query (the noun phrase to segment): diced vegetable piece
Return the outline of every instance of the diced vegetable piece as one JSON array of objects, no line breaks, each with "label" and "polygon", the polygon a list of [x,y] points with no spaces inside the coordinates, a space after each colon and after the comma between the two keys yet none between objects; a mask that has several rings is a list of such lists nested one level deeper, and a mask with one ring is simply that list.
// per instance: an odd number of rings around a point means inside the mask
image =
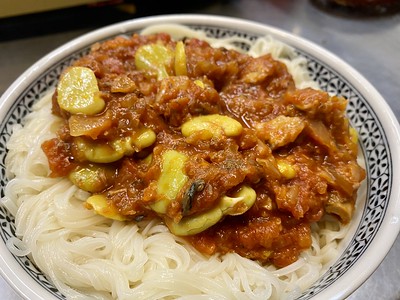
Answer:
[{"label": "diced vegetable piece", "polygon": [[169,150],[163,153],[162,158],[161,174],[158,180],[157,185],[157,192],[159,199],[158,201],[151,205],[151,208],[158,213],[165,214],[168,206],[171,202],[175,200],[178,194],[188,180],[187,176],[184,172],[184,166],[188,158],[186,155],[175,150]]},{"label": "diced vegetable piece", "polygon": [[94,115],[103,111],[105,107],[105,101],[101,98],[95,74],[91,69],[84,67],[71,67],[63,74],[57,87],[57,100],[60,107],[72,114],[77,114]]},{"label": "diced vegetable piece", "polygon": [[317,142],[322,145],[327,147],[333,152],[337,152],[338,150],[335,141],[327,127],[324,125],[322,121],[316,120],[310,120],[307,124],[307,133]]},{"label": "diced vegetable piece", "polygon": [[74,115],[71,115],[68,121],[70,131],[70,135],[74,137],[83,136],[87,136],[93,138],[91,139],[96,139],[99,135],[108,129],[112,126],[112,121],[109,115],[106,112],[106,114],[99,116]]},{"label": "diced vegetable piece", "polygon": [[239,215],[244,213],[249,209],[250,209],[255,202],[256,198],[256,192],[251,187],[243,186],[236,193],[233,197],[223,196],[218,206],[208,211],[193,217],[186,217],[177,223],[170,219],[166,219],[166,223],[170,230],[173,234],[182,236],[193,235],[201,232],[216,224],[218,222],[226,215]]},{"label": "diced vegetable piece", "polygon": [[229,137],[233,136],[237,136],[241,134],[243,130],[242,125],[236,120],[230,117],[224,115],[214,114],[209,115],[204,115],[195,117],[190,120],[186,122],[182,125],[181,130],[182,134],[186,137],[188,137],[193,134],[204,130],[207,134],[203,136],[208,139],[214,137],[219,137],[222,133]]},{"label": "diced vegetable piece", "polygon": [[349,223],[351,219],[354,212],[354,204],[350,202],[342,202],[343,200],[341,197],[336,194],[331,194],[329,199],[325,207],[327,213],[336,215],[341,221],[345,224]]},{"label": "diced vegetable piece", "polygon": [[354,191],[358,186],[360,181],[364,178],[364,172],[360,171],[360,167],[353,163],[343,164],[334,166],[325,165],[327,166],[321,166],[320,172],[320,176],[324,178],[328,183],[330,185],[334,187],[334,188],[343,192],[349,197],[353,196]]},{"label": "diced vegetable piece", "polygon": [[147,70],[155,72],[159,81],[169,76],[169,71],[171,67],[174,56],[174,51],[161,44],[148,44],[142,46],[138,48],[135,54],[135,63],[138,70]]},{"label": "diced vegetable piece", "polygon": [[279,169],[276,159],[271,155],[269,157],[263,158],[256,158],[256,162],[263,167],[265,174],[269,176],[270,177],[277,179],[282,177],[282,174]]}]

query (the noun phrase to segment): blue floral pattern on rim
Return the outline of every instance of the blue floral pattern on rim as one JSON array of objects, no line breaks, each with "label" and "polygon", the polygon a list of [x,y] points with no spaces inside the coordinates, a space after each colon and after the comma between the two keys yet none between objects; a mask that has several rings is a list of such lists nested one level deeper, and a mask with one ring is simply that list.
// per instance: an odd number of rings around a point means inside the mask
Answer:
[{"label": "blue floral pattern on rim", "polygon": [[[392,186],[391,177],[392,172],[391,155],[386,135],[380,122],[375,113],[367,101],[350,83],[331,67],[311,56],[298,50],[299,54],[306,57],[311,78],[318,82],[322,89],[345,97],[349,100],[347,112],[353,126],[357,129],[367,165],[367,178],[370,189],[367,194],[367,200],[362,216],[362,220],[357,229],[356,233],[343,253],[329,270],[311,287],[301,295],[298,299],[309,299],[331,285],[335,280],[343,275],[361,256],[371,243],[379,229],[386,211]],[[90,45],[65,58],[48,69],[21,94],[9,110],[4,120],[0,125],[0,179],[1,187],[0,194],[4,197],[4,187],[8,181],[5,170],[6,145],[12,133],[12,127],[16,124],[22,124],[24,118],[31,110],[33,104],[49,89],[55,86],[62,70],[87,52]],[[27,273],[45,289],[59,299],[66,299],[37,267],[26,257],[15,257],[16,260]],[[204,30],[209,36],[217,38],[238,35],[251,41],[258,37],[253,34],[230,29],[193,24],[192,28]],[[0,236],[4,242],[15,235],[15,228],[14,217],[0,204]],[[237,46],[247,49],[248,45],[244,43]]]},{"label": "blue floral pattern on rim", "polygon": [[308,299],[322,291],[332,284],[338,278],[344,274],[362,255],[371,243],[380,228],[386,212],[392,184],[391,178],[392,170],[391,156],[387,138],[380,122],[375,113],[364,97],[344,78],[337,72],[328,66],[305,53],[299,53],[307,58],[309,71],[313,80],[317,81],[322,89],[331,93],[342,96],[348,99],[347,113],[352,125],[358,132],[367,168],[367,175],[368,185],[370,188],[366,196],[366,204],[361,219],[361,221],[354,236],[345,250],[332,267],[310,288],[297,299]]}]

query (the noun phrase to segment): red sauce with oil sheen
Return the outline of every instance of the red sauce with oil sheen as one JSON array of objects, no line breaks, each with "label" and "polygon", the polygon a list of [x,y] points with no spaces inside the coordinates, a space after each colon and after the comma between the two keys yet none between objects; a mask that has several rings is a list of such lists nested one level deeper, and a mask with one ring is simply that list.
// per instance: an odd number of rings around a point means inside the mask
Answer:
[{"label": "red sauce with oil sheen", "polygon": [[[328,211],[339,216],[343,223],[350,220],[359,184],[364,177],[364,172],[356,163],[357,145],[349,132],[349,123],[345,116],[346,99],[329,95],[325,92],[311,89],[297,89],[292,78],[284,64],[273,59],[269,54],[256,58],[231,50],[213,48],[205,41],[190,38],[184,41],[187,64],[187,76],[170,76],[160,81],[153,73],[136,69],[134,57],[136,51],[142,44],[161,43],[173,49],[175,42],[166,33],[148,36],[133,35],[130,39],[120,37],[93,46],[91,52],[74,63],[75,66],[84,66],[94,70],[102,97],[106,103],[106,109],[98,115],[85,117],[85,124],[92,121],[97,124],[95,138],[85,137],[99,143],[107,143],[144,127],[152,129],[156,134],[156,141],[152,146],[110,164],[115,171],[114,178],[105,181],[102,191],[122,215],[126,216],[134,222],[146,218],[158,217],[149,205],[157,200],[155,185],[160,175],[161,154],[168,149],[173,149],[189,156],[183,170],[189,179],[185,189],[198,180],[204,181],[204,187],[193,195],[189,207],[184,207],[182,191],[168,208],[167,217],[177,220],[183,217],[193,217],[214,207],[222,195],[229,195],[243,184],[250,186],[257,192],[256,203],[243,215],[225,217],[212,227],[187,239],[200,251],[206,254],[234,252],[251,259],[283,267],[297,260],[300,253],[311,246],[311,223],[319,220]],[[66,120],[55,138],[43,144],[53,176],[67,176],[72,170],[89,163],[81,157],[76,146],[76,139],[70,135],[68,121],[70,114],[59,108],[56,92],[53,97],[53,113]],[[205,140],[182,136],[180,126],[194,116],[220,113],[235,119],[245,128],[239,136]],[[284,176],[278,166],[278,161],[283,161],[295,170],[295,176]],[[269,122],[280,116],[297,119],[298,124]],[[151,163],[145,163],[143,159],[152,153]],[[194,83],[195,79],[204,82],[205,88]],[[350,207],[350,212],[341,211],[342,207]]]}]

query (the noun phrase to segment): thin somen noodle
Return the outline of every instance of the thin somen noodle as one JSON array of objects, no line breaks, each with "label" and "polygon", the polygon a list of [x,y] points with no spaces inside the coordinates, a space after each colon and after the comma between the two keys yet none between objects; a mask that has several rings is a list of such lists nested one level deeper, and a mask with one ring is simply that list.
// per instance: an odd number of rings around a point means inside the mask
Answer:
[{"label": "thin somen noodle", "polygon": [[[230,251],[224,254],[216,253],[207,255],[195,248],[187,238],[172,234],[161,218],[139,218],[131,222],[117,221],[98,214],[82,205],[92,194],[77,187],[67,177],[51,177],[48,160],[41,147],[44,142],[54,139],[62,123],[62,119],[52,113],[53,90],[34,105],[33,110],[25,119],[24,125],[16,125],[7,146],[9,151],[6,160],[7,176],[12,179],[7,184],[2,202],[15,217],[16,237],[6,242],[12,253],[19,256],[28,256],[68,299],[170,299],[174,298],[193,299],[211,296],[215,299],[277,299],[294,298],[315,282],[338,256],[340,240],[346,235],[348,227],[331,216],[325,216],[319,221],[311,225],[311,248],[303,251],[296,261],[282,268],[252,260]],[[234,45],[242,43],[249,44],[250,49],[246,53],[256,58],[265,53],[271,53],[274,58],[284,63],[292,76],[297,88],[318,88],[317,84],[308,78],[305,59],[299,56],[289,47],[269,37],[261,37],[251,44],[243,38],[211,39],[201,32],[195,32],[183,26],[165,25],[145,29],[141,34],[151,34],[162,31],[168,33],[177,40],[187,37],[192,37],[207,41],[214,47],[222,47],[244,52]],[[340,180],[340,175],[326,171],[327,181]],[[311,124],[309,129],[312,135],[322,128],[317,124]],[[329,143],[321,137],[321,143]]]}]

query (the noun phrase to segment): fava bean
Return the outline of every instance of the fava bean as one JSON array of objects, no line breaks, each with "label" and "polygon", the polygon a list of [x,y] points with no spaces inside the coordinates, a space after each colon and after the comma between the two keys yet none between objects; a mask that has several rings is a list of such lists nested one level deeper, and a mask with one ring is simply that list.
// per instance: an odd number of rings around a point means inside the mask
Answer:
[{"label": "fava bean", "polygon": [[281,174],[287,179],[291,179],[295,177],[297,173],[295,169],[291,164],[286,161],[281,159],[278,159],[276,160],[278,168]]},{"label": "fava bean", "polygon": [[115,169],[107,166],[89,165],[88,166],[82,167],[78,169],[71,172],[68,176],[72,183],[79,187],[79,188],[92,193],[100,192],[109,186],[111,181],[115,174]]},{"label": "fava bean", "polygon": [[62,109],[71,113],[72,114],[77,114],[94,115],[103,111],[105,107],[105,101],[101,98],[95,74],[91,69],[84,67],[71,67],[63,74],[57,87],[57,102]]},{"label": "fava bean", "polygon": [[110,202],[108,202],[106,196],[105,196],[101,194],[96,194],[98,195],[93,195],[89,197],[86,201],[86,205],[90,208],[94,209],[96,213],[105,217],[108,218],[120,221],[124,221],[127,220],[126,218],[119,213],[117,208]]},{"label": "fava bean", "polygon": [[218,222],[226,215],[239,215],[245,213],[255,203],[256,197],[256,192],[250,186],[242,186],[233,197],[223,196],[218,205],[214,208],[197,216],[189,217],[184,217],[181,221],[177,223],[170,219],[166,218],[165,222],[173,234],[181,236],[193,235],[201,232],[216,224]]},{"label": "fava bean", "polygon": [[109,163],[114,162],[120,159],[124,156],[124,152],[120,149],[115,149],[106,143],[101,144],[93,142],[80,138],[76,138],[75,143],[78,149],[85,159],[91,162],[98,163]]},{"label": "fava bean", "polygon": [[138,152],[147,147],[152,145],[155,142],[156,138],[154,131],[148,128],[144,128],[135,133],[133,136],[124,137],[107,143],[101,143],[78,137],[74,140],[78,150],[85,159],[91,162],[98,163],[110,163],[118,160],[127,155],[131,155],[135,152]]},{"label": "fava bean", "polygon": [[169,71],[171,67],[174,56],[174,51],[161,44],[148,44],[142,46],[138,48],[135,54],[135,64],[138,70],[146,70],[155,72],[157,75],[157,79],[161,80],[169,76]]},{"label": "fava bean", "polygon": [[159,199],[158,201],[151,205],[151,208],[158,213],[165,214],[168,206],[171,202],[175,200],[178,194],[185,184],[188,179],[187,175],[183,171],[185,164],[188,158],[186,155],[175,150],[168,150],[162,154],[162,158],[161,173],[159,178],[157,182],[157,192]]},{"label": "fava bean", "polygon": [[229,137],[241,135],[243,129],[242,125],[236,120],[230,117],[224,115],[214,114],[210,115],[204,115],[195,117],[186,122],[182,125],[181,130],[183,136],[188,137],[194,133],[202,131],[208,133],[204,136],[207,138],[218,137],[224,134]]},{"label": "fava bean", "polygon": [[175,48],[175,63],[174,61],[175,75],[178,76],[187,76],[186,56],[184,43],[182,41],[178,41]]},{"label": "fava bean", "polygon": [[141,130],[137,133],[136,133],[132,139],[132,144],[139,150],[141,150],[150,146],[156,141],[156,135],[154,131],[148,128],[143,128],[145,129]]}]

